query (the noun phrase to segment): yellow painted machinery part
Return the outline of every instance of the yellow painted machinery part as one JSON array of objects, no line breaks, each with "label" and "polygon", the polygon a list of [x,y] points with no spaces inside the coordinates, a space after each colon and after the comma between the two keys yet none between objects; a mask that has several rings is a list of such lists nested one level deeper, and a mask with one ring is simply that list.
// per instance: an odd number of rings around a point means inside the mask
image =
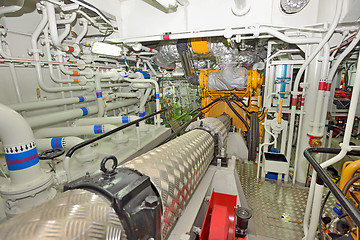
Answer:
[{"label": "yellow painted machinery part", "polygon": [[189,40],[193,51],[195,53],[201,54],[205,54],[209,53],[209,51],[207,43],[207,39],[205,38],[193,38]]},{"label": "yellow painted machinery part", "polygon": [[358,161],[349,161],[345,163],[344,164],[342,170],[341,177],[339,185],[340,190],[344,190],[343,189],[345,185],[354,175],[356,171],[360,169],[360,160],[356,160]]},{"label": "yellow painted machinery part", "polygon": [[[201,69],[199,76],[199,84],[202,90],[202,107],[203,107],[209,104],[214,100],[220,97],[229,97],[234,94],[241,98],[245,97],[248,98],[249,107],[241,106],[249,112],[258,112],[261,105],[261,87],[263,79],[262,74],[260,74],[255,70],[248,70],[248,83],[246,87],[241,88],[237,88],[231,91],[225,91],[209,90],[207,86],[208,74],[215,70],[207,70]],[[243,133],[247,131],[247,130],[244,124],[233,112],[225,102],[220,101],[208,108],[203,111],[204,117],[216,117],[224,113],[228,114],[233,119],[233,123],[237,129],[241,129]],[[241,115],[245,118],[246,112],[241,108],[234,103],[232,105],[236,110]],[[260,137],[262,137],[262,132],[263,130],[260,124],[259,131],[260,129]],[[247,119],[247,123],[250,124],[250,119]]]},{"label": "yellow painted machinery part", "polygon": [[[340,190],[343,190],[346,184],[354,175],[360,168],[360,160],[356,160],[358,161],[349,161],[344,163],[343,165],[340,182],[339,185]],[[351,232],[351,236],[352,235],[354,239],[359,239],[359,229],[357,226],[357,229],[356,234],[355,234]],[[360,193],[357,191],[355,192],[354,190],[353,194],[359,199],[360,197]],[[347,196],[350,200],[351,199],[353,198],[348,191],[346,194],[346,198]]]}]

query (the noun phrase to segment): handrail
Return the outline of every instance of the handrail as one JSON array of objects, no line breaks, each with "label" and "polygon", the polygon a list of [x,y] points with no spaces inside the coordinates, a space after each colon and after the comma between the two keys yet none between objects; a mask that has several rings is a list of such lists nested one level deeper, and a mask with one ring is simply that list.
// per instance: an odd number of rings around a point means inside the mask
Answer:
[{"label": "handrail", "polygon": [[133,121],[125,124],[110,131],[103,134],[99,136],[97,136],[91,139],[89,139],[74,146],[66,153],[66,157],[70,157],[69,158],[74,154],[74,152],[81,148],[110,135],[126,128],[135,124],[137,124],[142,121],[164,112],[168,109],[167,108],[161,109],[163,110],[158,111],[146,116]]},{"label": "handrail", "polygon": [[[342,149],[322,148],[307,148],[304,152],[305,157],[313,167],[317,174],[321,179],[326,184],[329,189],[334,195],[341,205],[346,211],[351,218],[356,224],[358,226],[360,226],[360,214],[354,206],[350,203],[346,197],[338,187],[331,179],[326,172],[315,159],[310,155],[313,153],[325,153],[338,154]],[[346,154],[360,156],[360,151],[350,151]]]}]

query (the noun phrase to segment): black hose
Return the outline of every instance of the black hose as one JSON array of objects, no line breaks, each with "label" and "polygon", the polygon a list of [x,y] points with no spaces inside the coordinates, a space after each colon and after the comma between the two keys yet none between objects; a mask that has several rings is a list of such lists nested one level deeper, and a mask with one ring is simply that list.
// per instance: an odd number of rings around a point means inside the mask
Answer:
[{"label": "black hose", "polygon": [[191,115],[196,112],[204,110],[209,107],[216,103],[217,102],[221,100],[224,100],[222,99],[224,98],[220,97],[216,99],[204,107],[193,110],[190,114]]},{"label": "black hose", "polygon": [[246,107],[249,107],[249,104],[246,105],[243,100],[243,99],[238,96],[235,94],[231,92],[230,91],[230,95],[234,96],[236,99]]},{"label": "black hose", "polygon": [[237,100],[229,99],[230,101],[234,103],[240,108],[244,111],[245,111],[248,117],[250,117],[251,112],[250,112],[246,109],[237,103]]},{"label": "black hose", "polygon": [[128,127],[139,123],[140,122],[159,114],[160,114],[166,111],[168,109],[166,108],[146,116],[133,121],[123,125],[110,131],[103,134],[99,136],[89,139],[78,144],[74,146],[66,153],[66,157],[71,157],[77,150],[90,144],[115,133]]},{"label": "black hose", "polygon": [[247,130],[251,129],[250,128],[248,124],[245,119],[241,116],[231,104],[227,98],[224,99],[227,104],[234,113],[244,124]]},{"label": "black hose", "polygon": [[[318,153],[316,152],[327,153],[332,153],[336,154],[340,152],[341,150],[340,149],[322,148],[307,148],[304,152],[305,157],[313,167],[314,169],[317,173],[319,178],[326,184],[329,189],[334,195],[339,202],[345,210],[355,223],[358,226],[360,226],[360,214],[354,206],[350,203],[346,197],[338,187],[332,180],[328,175],[327,173],[320,165],[312,156],[312,153]],[[350,151],[349,154],[351,155],[355,154],[359,156],[360,155],[360,151]]]},{"label": "black hose", "polygon": [[199,112],[199,113],[192,117],[189,121],[184,124],[177,130],[173,133],[166,139],[158,145],[155,147],[157,147],[173,139],[183,130],[195,120],[199,117],[201,116],[202,112]]}]

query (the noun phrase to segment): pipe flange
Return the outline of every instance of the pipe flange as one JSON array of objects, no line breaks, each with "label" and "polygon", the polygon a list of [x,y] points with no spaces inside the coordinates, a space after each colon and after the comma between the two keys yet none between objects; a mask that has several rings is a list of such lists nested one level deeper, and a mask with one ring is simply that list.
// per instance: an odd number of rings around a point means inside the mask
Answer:
[{"label": "pipe flange", "polygon": [[87,69],[86,72],[87,72],[84,76],[89,79],[94,77],[94,71],[91,69]]},{"label": "pipe flange", "polygon": [[13,200],[24,198],[36,195],[38,193],[48,188],[52,185],[53,181],[53,175],[44,173],[42,175],[31,182],[27,182],[23,184],[8,184],[0,185],[0,194],[4,199],[8,199]]}]

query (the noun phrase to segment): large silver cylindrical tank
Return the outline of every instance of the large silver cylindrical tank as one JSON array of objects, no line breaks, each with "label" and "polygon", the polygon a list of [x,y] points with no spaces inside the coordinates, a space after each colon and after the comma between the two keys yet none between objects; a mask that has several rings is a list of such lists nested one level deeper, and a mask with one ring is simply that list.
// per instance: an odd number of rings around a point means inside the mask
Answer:
[{"label": "large silver cylindrical tank", "polygon": [[149,176],[159,192],[160,193],[163,207],[162,228],[162,237],[165,238],[173,226],[173,224],[180,215],[205,172],[214,156],[214,144],[212,135],[205,131],[196,129],[185,134],[167,143],[162,145],[155,149],[132,160],[121,166],[122,167],[133,169],[145,175]]},{"label": "large silver cylindrical tank", "polygon": [[104,198],[94,193],[84,190],[77,189],[65,192],[59,195],[55,198],[41,205],[36,207],[25,213],[12,218],[0,225],[0,239],[15,240],[24,239],[28,240],[49,239],[79,239],[77,240],[98,239],[128,239],[118,217],[111,205],[111,203]]}]

